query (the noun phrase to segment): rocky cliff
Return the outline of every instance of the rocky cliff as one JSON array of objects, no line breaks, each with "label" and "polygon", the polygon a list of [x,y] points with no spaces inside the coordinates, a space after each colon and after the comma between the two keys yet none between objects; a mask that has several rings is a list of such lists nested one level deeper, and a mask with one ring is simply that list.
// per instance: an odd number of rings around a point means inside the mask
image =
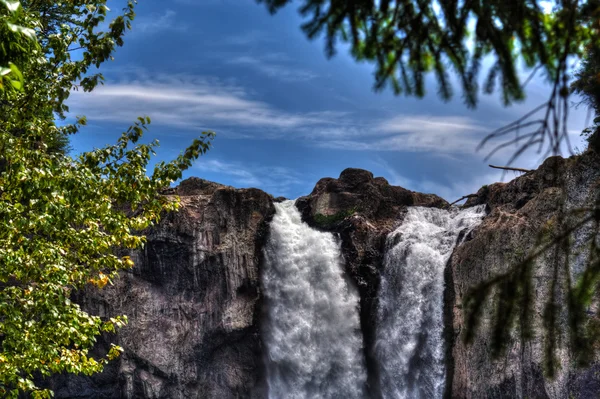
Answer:
[{"label": "rocky cliff", "polygon": [[260,299],[259,268],[262,244],[267,233],[268,223],[274,212],[271,196],[257,189],[235,189],[194,178],[185,181],[172,193],[181,196],[182,207],[179,212],[167,215],[157,227],[148,232],[146,245],[143,251],[134,254],[135,267],[131,273],[124,273],[115,284],[99,293],[86,292],[81,300],[88,310],[102,316],[127,315],[130,322],[114,337],[105,337],[125,348],[123,355],[100,375],[92,377],[66,376],[52,380],[57,398],[213,398],[262,397],[262,355],[258,324],[260,313]]},{"label": "rocky cliff", "polygon": [[[561,215],[592,205],[600,194],[600,157],[590,150],[583,155],[567,159],[551,157],[538,169],[523,175],[508,183],[498,183],[482,187],[474,198],[469,199],[465,207],[486,204],[489,212],[484,220],[455,250],[446,269],[445,311],[447,354],[447,373],[446,398],[586,398],[600,396],[600,363],[594,358],[588,368],[577,368],[568,333],[567,281],[575,282],[583,270],[584,244],[592,239],[600,240],[589,224],[572,235],[568,276],[563,272],[554,273],[556,265],[565,265],[564,253],[552,246],[525,266],[522,262],[561,231]],[[367,171],[348,169],[337,179],[321,179],[309,196],[298,199],[297,204],[307,223],[315,227],[339,234],[348,272],[358,286],[361,297],[361,318],[369,377],[369,390],[372,397],[380,397],[378,371],[372,353],[379,282],[386,236],[402,219],[407,206],[448,207],[447,203],[439,197],[411,192],[400,187],[392,187],[382,178],[375,178]],[[479,313],[478,326],[470,343],[465,343],[467,308],[464,302],[471,289],[491,284]],[[522,296],[526,281],[530,281],[529,303],[515,303],[511,309],[505,295]],[[553,331],[548,329],[547,309],[552,289],[557,307]],[[493,351],[501,342],[500,333],[504,334],[504,346],[497,354]],[[548,355],[553,357],[554,376],[550,376]],[[553,355],[547,353],[549,341],[553,342]],[[497,328],[505,322],[507,329]],[[557,281],[556,288],[550,283]]]},{"label": "rocky cliff", "polygon": [[[573,225],[580,216],[572,210],[591,207],[600,195],[600,157],[592,151],[581,156],[565,159],[558,157],[549,158],[536,170],[525,174],[508,183],[497,183],[479,190],[477,197],[469,200],[466,206],[484,203],[489,206],[489,214],[463,245],[456,249],[448,265],[446,305],[450,348],[447,384],[448,396],[455,398],[589,398],[600,396],[600,366],[593,357],[591,367],[577,370],[568,330],[568,296],[565,284],[574,285],[584,269],[585,243],[599,239],[589,223],[571,236],[568,260],[561,246],[551,246],[530,262],[525,262],[529,254],[545,246],[563,231],[562,224]],[[494,281],[485,297],[478,298],[482,304],[478,322],[479,328],[470,345],[464,343],[467,320],[465,297],[473,287],[480,287]],[[505,338],[505,350],[496,357],[492,356],[496,338]],[[553,295],[556,306],[553,323],[547,306]],[[505,298],[508,292],[520,300],[513,305]],[[553,345],[554,359],[549,359],[545,349]],[[529,311],[522,313],[524,305],[529,296]],[[592,321],[598,316],[592,312],[587,312]],[[555,370],[554,378],[548,378],[553,366]],[[526,290],[528,280],[532,285]],[[529,333],[529,339],[523,339]]]},{"label": "rocky cliff", "polygon": [[[51,380],[57,397],[106,398],[265,398],[264,355],[260,334],[262,296],[260,282],[262,246],[268,233],[268,224],[274,212],[273,197],[257,189],[235,189],[198,179],[188,179],[170,194],[182,196],[182,211],[168,215],[149,234],[145,251],[134,254],[136,267],[100,294],[88,291],[79,299],[89,311],[105,316],[128,314],[130,323],[117,334],[98,343],[100,353],[110,340],[124,347],[125,353],[102,374],[93,378],[65,376]],[[594,398],[600,391],[600,364],[579,370],[574,367],[566,331],[567,315],[563,307],[558,309],[556,320],[556,378],[548,378],[544,354],[548,341],[543,315],[552,289],[559,304],[566,301],[565,289],[551,287],[554,267],[562,255],[547,250],[523,273],[508,281],[516,287],[529,277],[532,282],[529,313],[507,313],[501,290],[511,284],[494,285],[482,304],[479,328],[469,345],[465,344],[467,294],[474,287],[512,273],[524,258],[558,227],[561,203],[571,210],[589,204],[600,191],[600,160],[592,151],[572,159],[550,158],[538,169],[512,181],[483,187],[466,205],[487,204],[489,212],[481,225],[469,234],[455,250],[446,268],[445,323],[447,350],[447,398]],[[421,194],[394,186],[364,170],[345,169],[338,179],[323,178],[309,195],[295,201],[305,220],[312,227],[337,234],[341,243],[347,273],[360,293],[360,315],[368,377],[368,390],[371,398],[380,398],[378,373],[373,351],[378,289],[387,235],[401,223],[408,206],[447,207],[448,203],[435,195]],[[498,358],[492,355],[497,322],[507,322],[508,345]],[[534,335],[526,341],[518,322],[528,319]],[[571,278],[576,279],[582,268],[580,259],[575,255]],[[573,241],[586,242],[593,230],[583,229]],[[562,285],[566,277],[558,277]]]}]

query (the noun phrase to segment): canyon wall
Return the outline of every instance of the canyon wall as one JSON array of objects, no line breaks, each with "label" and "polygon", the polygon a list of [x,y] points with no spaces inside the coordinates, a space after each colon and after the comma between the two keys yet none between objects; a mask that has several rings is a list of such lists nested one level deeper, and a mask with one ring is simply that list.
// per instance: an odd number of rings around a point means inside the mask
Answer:
[{"label": "canyon wall", "polygon": [[[449,329],[449,372],[447,378],[448,396],[455,398],[589,398],[600,396],[600,366],[597,356],[592,356],[590,367],[577,369],[568,326],[569,321],[567,285],[575,286],[583,271],[587,257],[586,244],[599,239],[590,222],[570,236],[568,266],[563,248],[547,245],[564,230],[589,213],[577,214],[572,211],[592,206],[600,194],[600,158],[593,152],[589,151],[583,155],[566,159],[559,157],[548,158],[539,168],[507,183],[497,183],[483,188],[466,205],[487,204],[489,213],[482,223],[454,253],[447,268],[447,322]],[[473,287],[479,287],[500,277],[507,276],[490,287],[481,307],[477,322],[479,327],[470,344],[464,342],[467,325],[466,296]],[[505,347],[498,357],[492,356],[496,334],[504,334]],[[521,300],[512,306],[502,293],[510,293]],[[556,309],[552,317],[548,307],[554,291]],[[593,322],[599,318],[592,305],[587,315]],[[552,361],[544,350],[552,343],[555,347]],[[525,305],[522,300],[529,295],[529,311],[520,314]],[[528,262],[528,255],[539,250],[540,255]],[[525,286],[530,281],[529,292],[525,294]],[[549,378],[553,366],[556,374]],[[509,327],[502,332],[501,325]]]}]

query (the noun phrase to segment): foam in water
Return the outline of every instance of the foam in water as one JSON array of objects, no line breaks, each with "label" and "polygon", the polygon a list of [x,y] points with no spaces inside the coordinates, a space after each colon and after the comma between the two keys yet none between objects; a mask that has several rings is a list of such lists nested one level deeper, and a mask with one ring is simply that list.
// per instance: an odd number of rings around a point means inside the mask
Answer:
[{"label": "foam in water", "polygon": [[358,294],[343,278],[340,246],[332,234],[317,231],[302,222],[300,214],[291,200],[276,205],[276,213],[271,224],[271,234],[265,249],[265,266],[263,274],[263,284],[268,312],[262,327],[267,356],[267,374],[269,398],[301,399],[306,398],[365,398],[364,388],[366,380],[358,313]]},{"label": "foam in water", "polygon": [[410,207],[402,225],[388,236],[379,293],[375,353],[379,367],[381,392],[384,399],[435,399],[443,397],[445,369],[444,363],[443,318],[444,269],[461,231],[472,229],[478,225],[484,215],[484,205],[460,211],[454,210],[449,211],[431,208]]}]

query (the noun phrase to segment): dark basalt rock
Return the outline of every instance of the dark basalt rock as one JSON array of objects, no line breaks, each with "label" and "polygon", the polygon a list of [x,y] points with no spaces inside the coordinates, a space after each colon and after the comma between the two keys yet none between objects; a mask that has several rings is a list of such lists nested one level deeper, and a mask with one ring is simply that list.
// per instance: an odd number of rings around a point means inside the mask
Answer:
[{"label": "dark basalt rock", "polygon": [[266,237],[268,223],[274,213],[273,198],[259,189],[236,189],[193,177],[184,181],[174,191],[181,196],[182,207],[179,212],[166,215],[158,225],[147,233],[147,243],[143,251],[134,253],[135,267],[105,290],[84,293],[80,301],[86,309],[101,316],[128,315],[129,323],[114,336],[101,339],[96,352],[106,353],[108,339],[122,346],[125,351],[118,360],[109,364],[104,373],[92,377],[76,376],[58,376],[49,383],[58,398],[241,398],[264,397],[262,354],[259,327],[261,295],[259,271],[262,244]]},{"label": "dark basalt rock", "polygon": [[402,210],[409,206],[445,207],[449,204],[437,195],[416,193],[405,189],[399,186],[392,186],[382,177],[374,178],[371,172],[360,169],[347,168],[343,171],[338,179],[326,178],[319,180],[310,195],[297,199],[296,205],[309,225],[327,230],[335,230],[337,223],[352,215],[357,214],[378,224],[393,224]]}]

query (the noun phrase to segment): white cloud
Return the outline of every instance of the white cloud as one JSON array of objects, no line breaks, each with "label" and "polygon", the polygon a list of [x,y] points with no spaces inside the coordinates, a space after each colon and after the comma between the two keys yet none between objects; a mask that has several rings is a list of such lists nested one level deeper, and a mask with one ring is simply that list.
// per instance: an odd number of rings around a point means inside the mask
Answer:
[{"label": "white cloud", "polygon": [[359,129],[351,136],[352,140],[348,140],[335,134],[336,139],[321,143],[322,147],[350,150],[398,151],[415,152],[436,152],[444,154],[473,153],[478,144],[484,136],[488,129],[479,125],[476,121],[466,117],[444,116],[430,116],[426,115],[414,116],[399,115],[382,121],[373,129]]},{"label": "white cloud", "polygon": [[149,115],[155,124],[183,130],[216,130],[224,137],[240,137],[270,139],[302,140],[302,144],[324,148],[361,151],[426,152],[431,155],[450,157],[455,161],[466,154],[472,154],[482,139],[491,129],[471,118],[454,116],[409,115],[394,115],[383,119],[337,111],[301,112],[290,112],[261,100],[258,95],[231,81],[182,75],[153,75],[135,69],[130,71],[121,71],[121,76],[136,76],[121,81],[100,86],[91,93],[73,92],[69,104],[73,113],[86,115],[90,121],[108,121],[129,124],[139,116]]},{"label": "white cloud", "polygon": [[317,74],[307,70],[295,67],[284,61],[288,61],[288,56],[277,53],[259,57],[246,55],[242,56],[238,56],[228,60],[227,63],[251,68],[271,78],[277,79],[286,82],[302,82],[318,78]]},{"label": "white cloud", "polygon": [[167,8],[163,14],[158,14],[156,13],[145,16],[138,17],[134,22],[134,27],[133,32],[137,32],[147,34],[166,30],[179,31],[183,31],[187,30],[187,25],[179,23],[176,18],[176,12]]},{"label": "white cloud", "polygon": [[441,133],[446,134],[470,132],[475,131],[475,132],[483,130],[473,119],[465,117],[455,116],[432,116],[422,115],[420,116],[399,116],[386,120],[379,124],[379,129],[386,132],[404,133],[418,130],[425,133],[433,134],[437,134]]},{"label": "white cloud", "polygon": [[86,114],[90,120],[103,121],[112,121],[129,123],[141,115],[149,115],[155,123],[185,129],[213,129],[219,126],[287,130],[335,124],[335,113],[325,112],[293,113],[280,110],[264,102],[252,99],[244,89],[218,80],[202,79],[185,76],[161,76],[110,84],[96,88],[92,93],[73,92],[70,102],[72,111],[76,114]]},{"label": "white cloud", "polygon": [[218,46],[237,46],[244,47],[257,44],[257,43],[272,42],[273,40],[271,36],[267,33],[262,31],[256,30],[251,30],[242,34],[238,34],[229,36],[224,38],[218,42]]}]

